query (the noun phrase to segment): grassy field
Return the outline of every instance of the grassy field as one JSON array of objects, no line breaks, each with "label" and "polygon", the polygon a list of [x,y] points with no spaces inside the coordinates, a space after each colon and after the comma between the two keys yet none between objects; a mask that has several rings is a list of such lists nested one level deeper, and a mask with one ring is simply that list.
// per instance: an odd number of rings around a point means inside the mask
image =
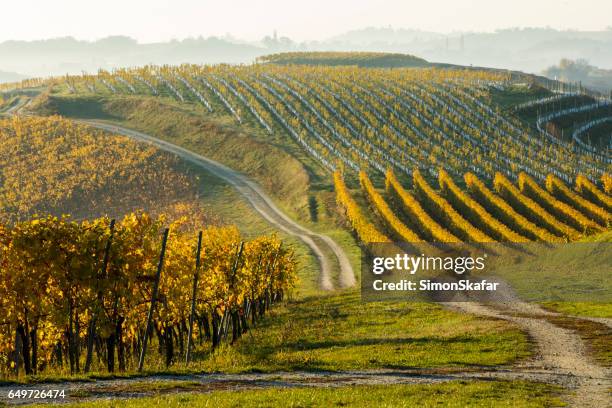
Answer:
[{"label": "grassy field", "polygon": [[[592,300],[594,304],[599,302],[601,306],[600,311],[610,310],[612,287],[607,279],[609,275],[609,266],[612,261],[612,252],[608,243],[579,243],[562,244],[556,248],[546,249],[540,245],[524,246],[538,255],[535,257],[529,256],[513,264],[510,255],[504,257],[500,266],[494,269],[492,273],[508,282],[522,300],[534,302],[548,302],[552,301],[570,303],[577,302],[577,308]],[[588,313],[588,308],[583,310]]]},{"label": "grassy field", "polygon": [[302,300],[276,309],[261,331],[254,331],[252,338],[246,339],[215,363],[224,371],[243,370],[340,370],[386,368],[443,367],[457,367],[506,364],[530,355],[528,340],[518,329],[505,322],[479,318],[446,310],[436,304],[420,303],[362,303],[357,293],[336,295]]},{"label": "grassy field", "polygon": [[578,316],[583,316],[599,318],[608,318],[612,317],[612,304],[608,303],[578,302],[545,302],[541,305],[550,310],[569,315]]},{"label": "grassy field", "polygon": [[[612,318],[612,303],[599,301],[597,302],[558,302],[551,301],[541,303],[546,308],[561,313],[573,316],[582,316],[600,318]],[[612,242],[612,230],[604,233],[584,238],[581,242],[590,243],[607,243]],[[597,265],[601,260],[594,257],[583,262],[587,262],[589,264]],[[563,255],[555,261],[562,264],[563,262]],[[554,266],[550,268],[554,270]]]},{"label": "grassy field", "polygon": [[423,303],[373,303],[363,304],[356,292],[337,295],[309,298],[282,305],[272,311],[271,317],[238,344],[212,355],[200,355],[197,362],[189,368],[198,371],[216,371],[227,372],[295,370],[354,370],[358,369],[434,367],[440,368],[506,364],[530,355],[528,340],[519,330],[504,322],[478,318],[445,310],[436,305]]},{"label": "grassy field", "polygon": [[238,407],[247,406],[270,407],[317,407],[321,406],[382,407],[433,407],[442,404],[446,407],[545,407],[564,406],[559,397],[559,388],[537,383],[517,381],[509,382],[495,381],[463,382],[457,381],[446,383],[427,385],[405,385],[353,386],[322,388],[265,389],[234,391],[215,391],[207,394],[189,393],[161,395],[147,398],[116,401],[105,400],[72,404],[63,404],[64,407],[77,408],[145,407],[160,406],[169,408],[182,406],[201,407]]},{"label": "grassy field", "polygon": [[504,108],[509,108],[521,103],[551,95],[551,92],[543,88],[535,86],[533,87],[528,87],[527,84],[516,84],[502,91],[498,90],[491,90],[491,96],[494,102]]}]

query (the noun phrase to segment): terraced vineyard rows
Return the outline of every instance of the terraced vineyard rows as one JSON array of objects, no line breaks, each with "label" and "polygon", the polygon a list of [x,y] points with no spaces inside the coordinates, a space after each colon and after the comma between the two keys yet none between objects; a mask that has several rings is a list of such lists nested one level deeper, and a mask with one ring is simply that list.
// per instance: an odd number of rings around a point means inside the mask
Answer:
[{"label": "terraced vineyard rows", "polygon": [[500,174],[497,174],[494,181],[495,188],[500,195],[507,200],[508,204],[523,214],[528,219],[542,228],[546,229],[551,233],[558,236],[571,239],[575,239],[579,236],[579,232],[565,223],[557,219],[546,210],[538,203],[525,195],[509,180]]},{"label": "terraced vineyard rows", "polygon": [[[537,114],[536,125],[538,132],[554,143],[560,145],[569,145],[573,151],[593,158],[609,165],[612,161],[608,147],[602,152],[583,141],[584,135],[592,128],[605,123],[610,120],[610,114],[612,107],[612,101],[608,99],[600,99],[596,100],[579,94],[570,93],[537,99],[520,105],[516,108],[518,112],[530,109],[536,109]],[[568,132],[571,136],[572,145],[563,140],[563,132],[559,135],[559,125],[572,125]]]}]

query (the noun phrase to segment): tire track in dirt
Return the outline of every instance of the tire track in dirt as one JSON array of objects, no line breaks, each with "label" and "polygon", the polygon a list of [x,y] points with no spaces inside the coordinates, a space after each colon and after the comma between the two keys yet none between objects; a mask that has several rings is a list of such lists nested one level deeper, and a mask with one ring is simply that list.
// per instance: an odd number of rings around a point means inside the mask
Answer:
[{"label": "tire track in dirt", "polygon": [[587,352],[585,344],[579,335],[573,331],[562,328],[541,317],[559,315],[544,310],[533,304],[522,302],[517,300],[506,303],[497,303],[492,306],[473,302],[463,302],[445,303],[444,305],[452,309],[476,315],[501,319],[514,323],[528,333],[536,348],[534,358],[521,364],[515,368],[529,372],[537,371],[566,379],[560,384],[573,391],[569,402],[570,406],[583,407],[595,407],[599,408],[612,406],[612,401],[609,390],[612,386],[612,373],[610,369],[597,364]]},{"label": "tire track in dirt", "polygon": [[[251,389],[274,388],[309,387],[326,388],[348,386],[371,385],[422,384],[434,384],[453,381],[469,381],[512,380],[535,381],[567,387],[576,387],[575,377],[569,375],[540,370],[519,369],[511,367],[492,368],[488,367],[473,367],[468,371],[457,370],[446,372],[429,369],[397,370],[366,370],[331,372],[318,371],[314,372],[303,371],[262,373],[229,374],[155,375],[139,377],[90,381],[75,381],[59,383],[49,383],[0,386],[0,403],[11,405],[21,405],[46,402],[50,403],[57,402],[52,400],[8,399],[8,391],[21,389],[46,391],[53,390],[64,390],[68,402],[134,398],[140,398],[164,393],[207,392],[226,390],[237,391]],[[151,385],[155,385],[157,389],[153,392]]]}]

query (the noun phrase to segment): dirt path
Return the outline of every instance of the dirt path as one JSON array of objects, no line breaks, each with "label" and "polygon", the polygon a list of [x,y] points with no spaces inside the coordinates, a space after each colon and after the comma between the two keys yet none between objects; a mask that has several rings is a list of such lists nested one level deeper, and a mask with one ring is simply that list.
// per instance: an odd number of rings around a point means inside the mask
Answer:
[{"label": "dirt path", "polygon": [[[64,402],[87,401],[105,399],[139,398],[162,393],[197,392],[209,392],[221,390],[230,390],[234,391],[263,388],[317,387],[322,388],[361,385],[430,384],[461,380],[517,380],[536,381],[554,384],[571,389],[581,387],[581,381],[574,376],[545,370],[521,369],[505,367],[495,369],[485,368],[474,368],[470,371],[444,372],[424,369],[416,370],[369,370],[334,372],[308,372],[302,371],[288,372],[233,374],[163,375],[118,379],[100,380],[88,382],[74,382],[0,386],[0,402],[12,405],[22,405],[41,402],[59,402],[51,399],[43,400],[7,398],[9,391],[24,390],[64,390],[65,396]],[[599,401],[599,405],[585,405],[584,400],[580,400],[580,404],[572,405],[583,407],[589,406],[606,407],[606,401]],[[594,381],[604,382],[606,378],[597,378],[593,377]]]},{"label": "dirt path", "polygon": [[344,251],[337,243],[327,236],[312,231],[298,224],[289,218],[283,211],[278,208],[267,194],[259,186],[244,175],[220,163],[168,142],[140,132],[124,128],[116,125],[93,121],[80,121],[91,126],[130,137],[136,140],[152,144],[163,150],[173,153],[185,160],[207,171],[231,184],[253,207],[265,219],[272,225],[286,233],[299,239],[309,247],[319,262],[321,271],[319,279],[319,285],[322,290],[333,290],[332,275],[332,263],[321,248],[326,247],[335,257],[339,266],[339,283],[342,288],[354,286],[355,282],[355,276],[350,263]]},{"label": "dirt path", "polygon": [[18,114],[27,104],[28,106],[31,101],[31,99],[20,98],[13,106],[12,106],[4,112],[0,113],[0,115],[13,115]]},{"label": "dirt path", "polygon": [[522,371],[530,372],[537,371],[567,379],[564,386],[574,391],[570,401],[571,406],[582,407],[607,407],[612,406],[610,391],[612,387],[612,371],[599,365],[587,354],[585,344],[577,333],[557,326],[541,317],[554,316],[558,314],[546,311],[533,304],[517,301],[507,303],[498,303],[493,306],[487,306],[472,302],[445,303],[449,308],[477,315],[502,319],[516,324],[528,333],[536,348],[535,358],[522,364],[512,371]]}]

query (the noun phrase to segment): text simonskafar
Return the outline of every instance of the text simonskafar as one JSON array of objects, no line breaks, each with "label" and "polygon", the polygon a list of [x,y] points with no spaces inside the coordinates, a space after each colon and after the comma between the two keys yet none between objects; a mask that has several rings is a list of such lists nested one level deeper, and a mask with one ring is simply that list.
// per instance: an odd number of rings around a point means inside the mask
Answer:
[{"label": "text simonskafar", "polygon": [[420,280],[418,282],[404,279],[396,282],[387,282],[380,280],[373,280],[373,289],[376,291],[496,291],[499,284],[498,282],[492,282],[485,279],[473,281],[475,280],[466,279],[450,282],[438,282],[426,279]]}]

